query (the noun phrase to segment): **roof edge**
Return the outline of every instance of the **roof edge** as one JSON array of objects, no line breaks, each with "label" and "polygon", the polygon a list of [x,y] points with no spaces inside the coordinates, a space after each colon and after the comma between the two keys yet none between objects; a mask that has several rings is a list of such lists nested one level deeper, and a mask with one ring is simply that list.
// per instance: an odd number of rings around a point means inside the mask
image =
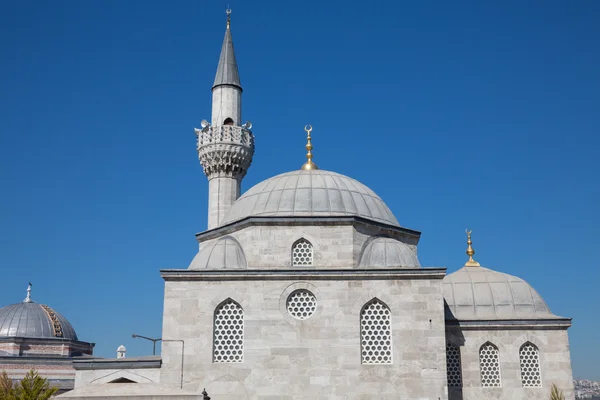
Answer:
[{"label": "roof edge", "polygon": [[196,234],[196,241],[201,242],[229,234],[250,226],[260,226],[265,224],[286,226],[295,225],[311,225],[317,223],[327,226],[338,225],[351,225],[355,224],[375,226],[382,229],[382,233],[399,233],[417,238],[420,238],[421,232],[407,228],[383,223],[359,216],[341,216],[292,216],[288,217],[274,216],[249,216],[239,220],[205,231]]}]

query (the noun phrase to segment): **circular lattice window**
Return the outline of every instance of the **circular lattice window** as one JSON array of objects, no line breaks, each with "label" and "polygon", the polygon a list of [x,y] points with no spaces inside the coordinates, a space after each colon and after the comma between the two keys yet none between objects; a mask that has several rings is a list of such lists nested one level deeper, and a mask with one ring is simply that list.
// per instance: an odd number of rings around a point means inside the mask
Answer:
[{"label": "circular lattice window", "polygon": [[287,300],[287,309],[290,315],[296,319],[303,320],[310,318],[314,314],[316,310],[317,305],[317,301],[315,297],[311,292],[307,290],[302,289],[294,291],[290,294]]}]

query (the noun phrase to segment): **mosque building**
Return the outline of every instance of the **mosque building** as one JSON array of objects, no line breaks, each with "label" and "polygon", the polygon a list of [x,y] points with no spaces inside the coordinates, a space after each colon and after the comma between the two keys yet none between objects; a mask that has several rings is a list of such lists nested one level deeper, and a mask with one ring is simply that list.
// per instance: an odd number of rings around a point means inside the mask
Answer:
[{"label": "mosque building", "polygon": [[[198,157],[208,181],[208,230],[195,235],[200,249],[187,268],[161,270],[165,285],[161,357],[100,359],[94,358],[72,361],[76,372],[75,389],[59,397],[75,399],[109,398],[234,399],[380,399],[443,400],[546,399],[553,384],[563,391],[567,400],[574,400],[574,393],[567,331],[572,320],[554,315],[537,292],[522,279],[483,267],[475,260],[470,231],[467,238],[467,262],[461,269],[448,275],[445,268],[422,268],[417,255],[420,232],[402,226],[383,200],[364,184],[339,173],[319,169],[312,153],[311,127],[307,125],[307,161],[297,170],[278,174],[241,193],[241,183],[252,162],[255,146],[252,125],[242,119],[242,87],[233,45],[229,16],[212,91],[212,118],[196,129]],[[53,340],[91,354],[91,344],[81,344],[67,321],[35,303],[23,303],[0,311],[0,333],[6,337],[4,326],[12,307],[35,309],[36,318],[46,322],[29,335],[49,346]],[[1,347],[5,353],[19,351],[15,340]],[[56,319],[62,328],[62,339],[56,339]]]},{"label": "mosque building", "polygon": [[0,372],[6,371],[9,377],[15,381],[21,379],[32,369],[36,370],[41,376],[49,380],[51,385],[58,388],[60,393],[73,389],[75,377],[75,370],[72,365],[74,360],[91,357],[95,344],[80,341],[72,325],[67,319],[47,305],[34,302],[31,295],[31,283],[27,290],[27,297],[21,302],[0,308]]}]

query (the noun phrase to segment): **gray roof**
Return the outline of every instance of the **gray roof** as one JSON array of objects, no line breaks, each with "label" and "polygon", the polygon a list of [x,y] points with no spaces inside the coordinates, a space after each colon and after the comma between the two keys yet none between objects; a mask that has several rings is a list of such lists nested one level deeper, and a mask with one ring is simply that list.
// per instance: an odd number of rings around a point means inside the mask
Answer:
[{"label": "gray roof", "polygon": [[214,88],[220,85],[233,85],[239,87],[241,90],[241,85],[239,75],[233,44],[231,32],[229,26],[227,26],[218,65],[213,87]]},{"label": "gray roof", "polygon": [[322,170],[298,170],[275,176],[257,184],[241,196],[234,204],[224,218],[222,225],[251,216],[284,216],[288,217],[303,216],[358,216],[378,222],[394,226],[399,226],[398,222],[391,211],[379,196],[363,184],[349,177],[333,172]]},{"label": "gray roof", "polygon": [[189,267],[189,269],[243,269],[247,268],[247,262],[243,250],[237,241],[231,237],[224,237],[215,242],[202,247],[201,251],[195,257]]},{"label": "gray roof", "polygon": [[443,281],[443,292],[448,308],[446,318],[462,320],[492,320],[547,319],[560,318],[552,314],[544,300],[529,284],[520,278],[481,267],[464,267],[446,276]]},{"label": "gray roof", "polygon": [[376,237],[367,244],[361,255],[359,267],[389,267],[420,268],[420,264],[414,251],[406,244],[395,239],[387,237]]},{"label": "gray roof", "polygon": [[[60,314],[48,307],[34,302],[23,302],[0,308],[0,338],[5,337],[48,338],[78,340],[76,333],[69,321]],[[54,323],[51,318],[55,319]]]}]

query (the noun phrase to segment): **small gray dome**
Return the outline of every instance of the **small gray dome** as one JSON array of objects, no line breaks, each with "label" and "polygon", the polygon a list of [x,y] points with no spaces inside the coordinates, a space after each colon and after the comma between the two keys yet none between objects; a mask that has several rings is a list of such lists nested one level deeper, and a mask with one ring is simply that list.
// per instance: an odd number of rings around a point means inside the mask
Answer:
[{"label": "small gray dome", "polygon": [[0,309],[0,337],[23,337],[30,338],[63,339],[78,340],[76,333],[69,321],[64,317],[47,306],[33,302],[23,302],[4,307]]},{"label": "small gray dome", "polygon": [[448,308],[446,317],[461,320],[499,320],[522,319],[540,319],[559,318],[551,313],[546,303],[536,291],[526,282],[519,278],[482,267],[464,267],[446,276],[443,281],[443,294]]},{"label": "small gray dome", "polygon": [[351,215],[358,216],[393,226],[399,226],[398,222],[391,211],[379,196],[366,186],[359,182],[346,176],[333,172],[321,170],[298,170],[275,176],[259,183],[250,189],[236,201],[224,218],[223,224],[225,224],[251,216],[346,216]]},{"label": "small gray dome", "polygon": [[364,249],[362,253],[359,265],[361,267],[393,267],[420,268],[420,264],[414,251],[406,244],[395,239],[387,237],[379,237],[370,241]]},{"label": "small gray dome", "polygon": [[214,243],[202,248],[198,254],[197,254],[188,268],[193,270],[204,269],[243,269],[247,268],[247,262],[243,251],[239,243],[233,237],[223,237]]}]

